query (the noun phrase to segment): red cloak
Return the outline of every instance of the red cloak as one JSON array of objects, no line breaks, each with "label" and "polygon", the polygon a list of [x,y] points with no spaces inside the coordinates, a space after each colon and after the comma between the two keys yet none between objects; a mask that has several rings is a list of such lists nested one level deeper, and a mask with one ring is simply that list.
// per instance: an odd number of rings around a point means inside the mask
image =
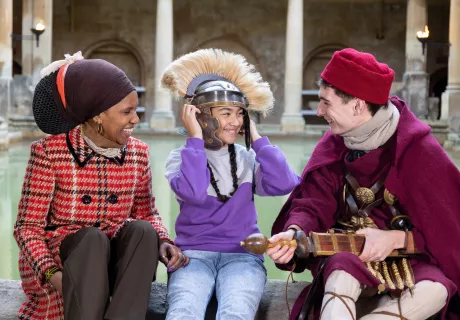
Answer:
[{"label": "red cloak", "polygon": [[[457,288],[460,288],[460,176],[458,169],[445,152],[442,147],[430,133],[430,127],[416,118],[403,101],[393,96],[390,101],[398,108],[400,115],[391,163],[384,186],[394,195],[410,217],[414,226],[414,237],[417,247],[424,252],[425,261],[421,264],[422,270],[416,271],[416,280],[429,279],[443,283],[448,291],[450,301],[458,299]],[[283,231],[291,224],[298,224],[307,233],[311,231],[325,231],[333,226],[337,212],[321,212],[321,203],[332,200],[330,198],[318,199],[302,196],[314,187],[317,191],[315,196],[321,195],[318,191],[327,193],[333,183],[327,180],[328,169],[341,162],[348,151],[341,136],[334,135],[329,131],[318,143],[302,175],[301,183],[291,194],[273,225],[272,235]],[[378,281],[365,272],[364,264],[336,261],[335,265],[325,269],[325,277],[335,269],[346,270],[367,286],[378,286]],[[298,262],[295,272],[301,272],[307,268],[315,275],[317,270],[319,259],[310,258],[303,261]],[[450,303],[448,312],[443,311],[442,318],[453,319],[460,319],[460,311],[453,308],[459,303]],[[291,318],[297,315],[304,301],[307,289],[299,297],[293,310]],[[290,270],[292,265],[276,265],[281,269]],[[321,179],[316,178],[321,171]]]}]

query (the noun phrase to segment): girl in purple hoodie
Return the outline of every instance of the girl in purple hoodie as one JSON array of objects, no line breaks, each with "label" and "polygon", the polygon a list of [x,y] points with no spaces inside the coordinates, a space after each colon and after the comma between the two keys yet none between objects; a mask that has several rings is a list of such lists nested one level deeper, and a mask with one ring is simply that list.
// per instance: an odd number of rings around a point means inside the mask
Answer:
[{"label": "girl in purple hoodie", "polygon": [[[166,70],[162,78],[162,85],[173,93],[187,99],[182,112],[182,121],[188,136],[184,147],[171,151],[166,166],[166,176],[180,206],[180,213],[176,222],[176,245],[183,250],[184,260],[189,260],[187,267],[176,270],[169,269],[170,275],[168,285],[168,308],[167,319],[204,319],[208,302],[215,291],[218,302],[217,319],[254,319],[262,295],[266,279],[266,270],[263,264],[263,257],[247,253],[238,243],[250,234],[260,232],[257,226],[257,217],[254,201],[254,193],[261,196],[279,196],[289,194],[299,183],[299,176],[291,170],[282,151],[271,144],[267,137],[261,137],[258,133],[255,124],[249,117],[250,111],[266,115],[273,106],[273,96],[268,84],[262,81],[260,74],[241,56],[216,49],[206,49],[187,54],[172,63]],[[238,134],[244,134],[246,146],[235,144]]]}]

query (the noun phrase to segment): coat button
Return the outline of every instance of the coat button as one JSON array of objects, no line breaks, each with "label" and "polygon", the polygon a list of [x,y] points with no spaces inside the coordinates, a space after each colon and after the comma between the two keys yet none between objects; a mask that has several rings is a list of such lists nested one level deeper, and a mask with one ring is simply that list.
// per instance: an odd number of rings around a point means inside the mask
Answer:
[{"label": "coat button", "polygon": [[93,226],[97,228],[100,227],[100,223],[98,220],[96,223],[95,222]]},{"label": "coat button", "polygon": [[82,202],[85,204],[90,204],[92,200],[91,196],[87,195],[84,195],[82,198]]},{"label": "coat button", "polygon": [[116,204],[118,201],[118,196],[114,194],[113,194],[108,197],[108,201],[113,204]]}]

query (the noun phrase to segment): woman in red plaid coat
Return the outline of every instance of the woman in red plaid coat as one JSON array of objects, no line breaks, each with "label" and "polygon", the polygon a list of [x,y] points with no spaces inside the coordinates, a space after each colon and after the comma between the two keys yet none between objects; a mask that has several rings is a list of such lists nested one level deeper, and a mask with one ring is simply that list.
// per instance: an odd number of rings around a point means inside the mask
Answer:
[{"label": "woman in red plaid coat", "polygon": [[155,207],[149,163],[149,151],[146,144],[131,137],[133,127],[140,121],[136,113],[137,95],[134,87],[122,71],[104,60],[84,60],[80,53],[55,62],[42,71],[42,79],[36,87],[33,104],[34,117],[40,129],[52,135],[31,144],[31,155],[26,171],[14,235],[20,249],[19,266],[23,288],[28,298],[18,312],[21,319],[145,319],[152,280],[159,260],[172,269],[177,269],[189,262],[171,240]]}]

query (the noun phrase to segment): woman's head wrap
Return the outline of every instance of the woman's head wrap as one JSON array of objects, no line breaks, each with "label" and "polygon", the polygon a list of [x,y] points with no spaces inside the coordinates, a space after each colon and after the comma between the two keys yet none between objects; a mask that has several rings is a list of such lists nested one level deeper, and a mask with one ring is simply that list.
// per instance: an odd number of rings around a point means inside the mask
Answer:
[{"label": "woman's head wrap", "polygon": [[135,89],[131,82],[123,71],[114,65],[104,60],[98,59],[84,59],[80,51],[72,56],[66,55],[65,60],[55,61],[41,71],[42,78],[35,88],[33,103],[33,114],[38,127],[44,132],[50,134],[58,134],[66,132],[107,110],[117,104]]}]

